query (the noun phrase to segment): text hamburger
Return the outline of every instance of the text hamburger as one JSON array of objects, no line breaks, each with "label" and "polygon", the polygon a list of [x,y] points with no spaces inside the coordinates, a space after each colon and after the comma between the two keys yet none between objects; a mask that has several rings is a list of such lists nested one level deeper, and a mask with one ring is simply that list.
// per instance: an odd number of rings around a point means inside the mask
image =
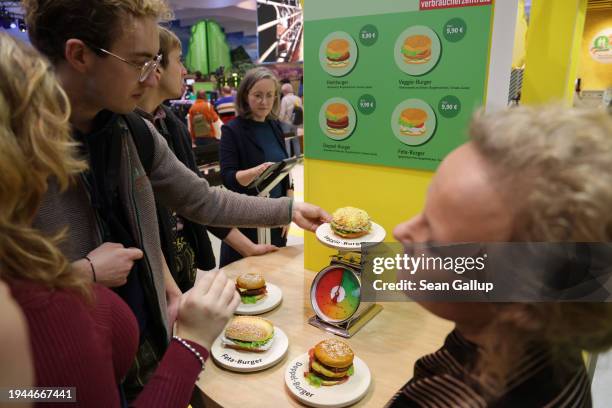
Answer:
[{"label": "text hamburger", "polygon": [[274,328],[271,322],[262,318],[254,316],[239,316],[233,318],[225,330],[222,340],[223,345],[228,348],[239,350],[258,352],[262,352],[268,350],[272,345],[274,334]]},{"label": "text hamburger", "polygon": [[239,276],[236,281],[236,288],[240,295],[242,303],[248,304],[252,304],[256,303],[268,295],[267,294],[266,282],[261,274],[251,273],[246,273]]},{"label": "text hamburger", "polygon": [[349,42],[344,39],[334,39],[329,41],[326,47],[326,55],[327,63],[328,67],[333,68],[343,68],[348,66],[349,62],[350,55],[349,48]]},{"label": "text hamburger", "polygon": [[432,42],[431,38],[425,35],[414,35],[406,38],[404,41],[401,51],[405,63],[410,64],[423,64],[431,60],[431,48]]},{"label": "text hamburger", "polygon": [[425,123],[428,118],[428,114],[424,110],[416,108],[409,108],[403,110],[400,115],[399,122],[399,128],[400,134],[407,136],[419,136],[423,135],[426,131]]},{"label": "text hamburger", "polygon": [[327,107],[325,112],[326,120],[327,130],[330,134],[337,135],[343,135],[347,133],[349,125],[348,108],[345,104],[341,103],[330,103]]},{"label": "text hamburger", "polygon": [[355,238],[363,236],[369,233],[371,229],[371,221],[367,212],[357,208],[348,206],[337,209],[332,215],[332,220],[330,226],[333,232],[343,238]]},{"label": "text hamburger", "polygon": [[304,373],[307,380],[310,384],[316,387],[322,386],[331,386],[341,384],[347,381],[354,373],[354,369],[353,364],[354,354],[349,345],[343,341],[336,339],[328,339],[320,342],[313,348],[309,350],[309,364],[308,371]]}]

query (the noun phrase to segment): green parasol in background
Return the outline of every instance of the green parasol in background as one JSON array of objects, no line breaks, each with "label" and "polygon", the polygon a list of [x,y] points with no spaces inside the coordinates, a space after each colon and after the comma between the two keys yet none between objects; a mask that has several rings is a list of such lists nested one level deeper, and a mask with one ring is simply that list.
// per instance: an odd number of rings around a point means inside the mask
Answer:
[{"label": "green parasol in background", "polygon": [[191,27],[191,36],[185,62],[187,69],[192,72],[199,71],[203,74],[207,74],[215,72],[221,65],[227,69],[231,68],[230,50],[225,35],[217,22],[205,20],[197,23]]}]

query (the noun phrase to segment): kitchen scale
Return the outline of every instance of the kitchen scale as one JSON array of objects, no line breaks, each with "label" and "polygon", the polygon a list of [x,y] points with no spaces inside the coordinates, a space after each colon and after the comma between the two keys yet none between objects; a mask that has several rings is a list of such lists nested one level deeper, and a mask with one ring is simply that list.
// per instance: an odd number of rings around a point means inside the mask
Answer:
[{"label": "kitchen scale", "polygon": [[339,250],[338,254],[331,256],[330,265],[321,270],[315,277],[311,286],[310,297],[311,305],[315,315],[308,320],[310,324],[342,337],[350,338],[369,321],[382,310],[382,306],[373,302],[361,302],[361,273],[362,269],[360,248],[362,243],[376,243],[384,241],[385,231],[379,225],[372,223],[372,232],[362,237],[355,239],[344,239],[332,234],[328,224],[321,225],[317,231],[317,238],[325,245]]}]

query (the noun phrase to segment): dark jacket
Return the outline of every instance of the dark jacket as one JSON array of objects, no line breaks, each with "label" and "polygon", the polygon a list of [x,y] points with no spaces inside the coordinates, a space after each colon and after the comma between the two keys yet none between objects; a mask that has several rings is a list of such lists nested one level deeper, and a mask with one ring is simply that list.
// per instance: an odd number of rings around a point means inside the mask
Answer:
[{"label": "dark jacket", "polygon": [[[239,184],[236,179],[236,172],[257,166],[265,162],[263,149],[256,141],[251,124],[252,122],[239,116],[223,126],[220,147],[220,157],[221,173],[223,180],[223,184],[229,189],[233,191],[249,195],[256,196],[258,193],[256,189],[249,189]],[[279,122],[275,120],[269,121],[283,151],[287,154],[285,146],[283,134]],[[281,183],[283,196],[287,194],[287,190],[291,188],[289,177],[286,177]]]},{"label": "dark jacket", "polygon": [[[162,105],[166,118],[158,119],[153,122],[158,131],[166,140],[170,148],[181,162],[200,177],[203,177],[197,166],[193,153],[190,134],[186,126],[169,108]],[[203,270],[210,270],[216,267],[215,258],[207,231],[207,227],[184,219],[184,234],[189,244],[194,249],[196,267]],[[182,277],[177,277],[177,271],[173,270],[175,252],[173,238],[173,222],[172,210],[165,207],[160,203],[156,201],[160,225],[160,235],[162,247],[168,265],[182,291],[186,290]],[[221,240],[227,236],[231,229],[214,227],[209,227],[208,230]],[[151,115],[138,109],[137,113],[151,121]]]},{"label": "dark jacket", "polygon": [[[253,226],[264,225],[275,226],[287,224],[291,219],[291,200],[284,198],[271,200],[249,197],[209,186],[206,180],[197,176],[176,159],[164,139],[149,122],[145,121],[152,135],[153,153],[151,172],[147,175],[139,158],[139,153],[125,120],[118,115],[114,115],[115,121],[107,128],[119,130],[120,155],[117,182],[119,202],[130,232],[138,248],[142,249],[144,256],[140,262],[146,302],[150,309],[152,322],[157,322],[154,341],[168,343],[169,337],[167,330],[167,309],[162,256],[156,208],[154,198],[158,198],[161,203],[200,224],[222,226]],[[48,236],[55,236],[63,230],[66,238],[57,245],[70,262],[81,259],[104,242],[103,229],[99,213],[92,207],[91,192],[84,174],[65,191],[60,191],[56,181],[52,177],[32,225]],[[155,365],[143,367],[141,361],[151,362],[151,349],[148,340],[139,345],[138,370],[155,370]]]},{"label": "dark jacket", "polygon": [[[119,174],[119,195],[133,235],[144,254],[143,262],[155,292],[152,307],[162,321],[163,328],[167,326],[165,291],[156,207],[154,197],[169,208],[175,208],[179,213],[200,224],[229,227],[233,225],[255,227],[261,225],[278,226],[291,222],[292,201],[286,198],[271,200],[249,198],[210,186],[206,180],[195,175],[181,163],[169,149],[165,140],[150,123],[146,122],[153,136],[154,149],[153,168],[148,177],[139,159],[138,152],[125,122],[121,119],[121,156]],[[55,235],[67,227],[65,238],[58,246],[69,261],[79,260],[103,243],[96,213],[92,207],[89,194],[81,177],[65,191],[61,193],[56,183],[52,178],[32,225],[48,235]]]}]

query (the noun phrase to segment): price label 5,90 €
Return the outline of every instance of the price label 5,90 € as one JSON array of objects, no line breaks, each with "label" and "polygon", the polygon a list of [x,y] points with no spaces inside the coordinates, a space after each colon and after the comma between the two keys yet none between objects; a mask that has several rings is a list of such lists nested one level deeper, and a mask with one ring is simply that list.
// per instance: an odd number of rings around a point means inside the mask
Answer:
[{"label": "price label 5,90 \u20ac", "polygon": [[459,99],[455,96],[451,95],[447,95],[441,99],[438,105],[438,111],[443,117],[447,118],[451,118],[456,117],[460,113],[461,109],[461,103]]}]

